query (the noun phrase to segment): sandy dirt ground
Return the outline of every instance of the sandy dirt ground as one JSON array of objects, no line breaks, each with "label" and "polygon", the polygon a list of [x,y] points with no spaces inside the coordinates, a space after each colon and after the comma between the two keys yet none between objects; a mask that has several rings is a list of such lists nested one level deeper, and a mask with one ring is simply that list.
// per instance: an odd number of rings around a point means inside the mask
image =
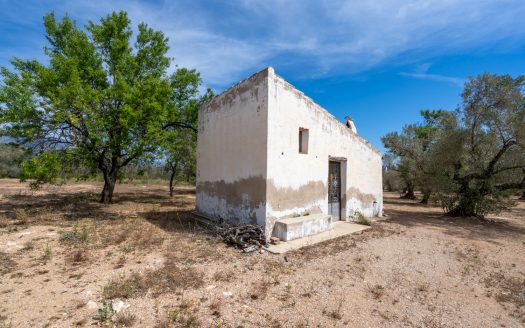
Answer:
[{"label": "sandy dirt ground", "polygon": [[226,246],[209,231],[198,225],[191,217],[195,197],[193,187],[178,186],[175,197],[169,198],[167,186],[131,184],[117,186],[115,204],[104,206],[97,203],[100,184],[88,183],[49,187],[34,193],[16,180],[0,180],[0,327],[73,327],[77,326],[190,327],[525,327],[525,203],[521,200],[511,212],[502,213],[489,221],[445,218],[439,208],[399,199],[397,194],[385,194],[386,220],[374,221],[369,230],[282,255],[275,255],[264,252],[245,254]]}]

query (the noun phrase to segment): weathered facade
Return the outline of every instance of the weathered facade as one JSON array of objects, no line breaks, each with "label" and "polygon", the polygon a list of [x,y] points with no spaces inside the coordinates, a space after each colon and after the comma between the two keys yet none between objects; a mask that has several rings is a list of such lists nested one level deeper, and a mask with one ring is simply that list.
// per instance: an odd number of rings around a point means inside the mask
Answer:
[{"label": "weathered facade", "polygon": [[[328,229],[331,221],[340,220],[350,220],[359,213],[369,217],[382,215],[382,175],[381,164],[382,154],[357,134],[353,122],[342,123],[275,73],[270,66],[230,88],[204,105],[199,112],[199,124],[197,158],[197,212],[212,219],[230,220],[240,223],[255,223],[265,227],[267,236],[275,235],[285,240],[301,237]],[[297,230],[291,226],[301,226]]]}]

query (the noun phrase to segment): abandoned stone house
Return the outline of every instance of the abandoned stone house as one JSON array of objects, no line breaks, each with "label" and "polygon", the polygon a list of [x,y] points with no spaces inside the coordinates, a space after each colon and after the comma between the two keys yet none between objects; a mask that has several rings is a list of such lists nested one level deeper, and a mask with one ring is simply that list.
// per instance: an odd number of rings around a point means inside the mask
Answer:
[{"label": "abandoned stone house", "polygon": [[212,220],[223,220],[260,225],[265,228],[267,237],[276,236],[283,240],[290,240],[329,230],[332,221],[351,221],[358,212],[367,217],[380,216],[382,212],[382,155],[379,151],[357,134],[354,123],[348,118],[345,125],[299,91],[268,67],[233,86],[204,105],[199,111],[198,126],[196,212]]}]

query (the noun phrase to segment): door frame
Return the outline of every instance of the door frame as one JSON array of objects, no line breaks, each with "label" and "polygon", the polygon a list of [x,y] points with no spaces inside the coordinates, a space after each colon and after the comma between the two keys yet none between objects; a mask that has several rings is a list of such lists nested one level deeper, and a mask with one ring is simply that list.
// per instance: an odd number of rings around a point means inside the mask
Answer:
[{"label": "door frame", "polygon": [[[347,161],[346,157],[328,156],[328,175],[330,174],[329,170],[330,162],[338,162],[340,166],[340,195],[339,218],[332,221],[347,221],[348,219],[346,213],[347,203],[346,205],[347,199]],[[328,204],[329,199],[328,187],[329,187],[327,184],[327,215],[328,213]]]}]

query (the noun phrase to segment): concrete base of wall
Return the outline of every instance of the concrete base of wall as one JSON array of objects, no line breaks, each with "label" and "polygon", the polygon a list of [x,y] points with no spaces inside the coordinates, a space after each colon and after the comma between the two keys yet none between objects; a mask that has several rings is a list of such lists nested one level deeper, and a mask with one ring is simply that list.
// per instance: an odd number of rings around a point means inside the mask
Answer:
[{"label": "concrete base of wall", "polygon": [[290,251],[317,244],[326,241],[362,231],[371,228],[368,226],[342,221],[338,221],[331,224],[329,230],[322,232],[318,234],[286,242],[282,242],[277,245],[270,245],[267,249],[268,252],[276,254],[281,254]]},{"label": "concrete base of wall", "polygon": [[330,228],[331,216],[324,214],[315,214],[311,215],[277,220],[274,225],[272,236],[277,237],[283,241],[288,241],[320,233],[329,229]]}]

